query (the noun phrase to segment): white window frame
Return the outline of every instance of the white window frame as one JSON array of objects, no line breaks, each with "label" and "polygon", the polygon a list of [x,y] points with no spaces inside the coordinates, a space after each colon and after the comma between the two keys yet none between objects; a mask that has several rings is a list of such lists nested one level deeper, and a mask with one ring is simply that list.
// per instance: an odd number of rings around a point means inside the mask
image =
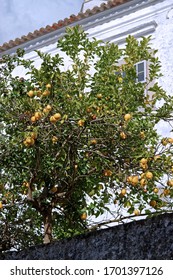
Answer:
[{"label": "white window frame", "polygon": [[[134,65],[136,72],[136,83],[143,83],[147,82],[148,72],[148,64],[146,60],[142,60],[140,61],[135,64]],[[141,64],[142,62],[144,66],[143,67],[143,71],[139,72],[138,71],[138,65]],[[123,72],[115,72],[116,75],[120,75],[121,77],[125,77],[125,72],[121,71]],[[137,76],[141,73],[144,73],[144,79],[140,81],[139,82],[139,77]],[[125,64],[124,63],[124,61],[120,61],[119,65]]]},{"label": "white window frame", "polygon": [[[136,82],[139,83],[143,83],[147,82],[147,61],[145,60],[141,60],[143,61],[140,61],[134,65],[136,70],[136,76],[137,74]],[[138,72],[138,68],[139,64],[142,64],[143,62],[144,68],[143,66],[143,71]],[[144,77],[144,79],[140,81],[139,80],[139,74],[142,73],[143,73]]]}]

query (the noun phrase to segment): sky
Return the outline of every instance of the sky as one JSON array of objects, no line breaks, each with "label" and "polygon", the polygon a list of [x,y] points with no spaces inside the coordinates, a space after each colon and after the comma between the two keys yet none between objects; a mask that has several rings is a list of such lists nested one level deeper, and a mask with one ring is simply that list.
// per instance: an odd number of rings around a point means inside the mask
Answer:
[{"label": "sky", "polygon": [[70,16],[72,13],[77,15],[80,11],[83,1],[84,0],[0,0],[0,46],[4,43],[22,36],[41,28],[42,27],[46,27],[46,25],[51,25],[56,22]]}]

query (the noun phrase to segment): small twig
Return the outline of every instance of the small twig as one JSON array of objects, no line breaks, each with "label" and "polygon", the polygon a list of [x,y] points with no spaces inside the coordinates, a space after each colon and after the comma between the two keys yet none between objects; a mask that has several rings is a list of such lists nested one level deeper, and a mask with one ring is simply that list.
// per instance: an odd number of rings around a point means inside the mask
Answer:
[{"label": "small twig", "polygon": [[86,177],[95,172],[96,171],[96,167],[95,167],[88,172],[88,173],[81,175],[77,176],[74,180],[75,183],[78,179],[85,177]]},{"label": "small twig", "polygon": [[55,156],[55,158],[59,157],[60,154],[62,150],[65,146],[68,141],[69,141],[73,134],[73,131],[68,137],[62,144],[61,148]]}]

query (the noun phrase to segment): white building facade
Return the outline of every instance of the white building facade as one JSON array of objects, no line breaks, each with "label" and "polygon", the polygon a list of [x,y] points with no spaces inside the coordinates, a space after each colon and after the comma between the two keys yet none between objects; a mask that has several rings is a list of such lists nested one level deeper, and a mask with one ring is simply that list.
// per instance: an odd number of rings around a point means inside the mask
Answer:
[{"label": "white building facade", "polygon": [[[81,25],[89,34],[89,37],[94,37],[105,41],[109,41],[121,45],[125,42],[125,38],[130,34],[138,38],[142,36],[152,36],[152,48],[159,50],[158,55],[162,65],[162,72],[164,76],[160,82],[165,90],[170,93],[173,91],[173,87],[172,83],[173,79],[173,10],[173,0],[115,0],[111,1],[93,0],[84,0],[81,10],[72,23],[64,22],[62,20],[62,27],[57,26],[57,31],[55,26],[55,30],[51,31],[51,27],[42,28],[42,33],[40,32],[29,33],[26,37],[26,42],[24,42],[20,39],[6,43],[0,47],[0,56],[15,52],[17,48],[24,48],[27,54],[26,57],[37,60],[36,54],[32,51],[40,48],[43,52],[56,53],[56,42],[65,32],[66,26],[73,26],[77,24]],[[102,5],[99,7],[94,7],[98,5]]]},{"label": "white building facade", "polygon": [[[36,31],[27,35],[5,44],[0,47],[0,57],[4,54],[12,54],[19,48],[23,48],[26,53],[25,57],[29,59],[35,60],[35,64],[39,66],[40,62],[38,56],[34,51],[35,49],[54,54],[58,51],[56,47],[58,39],[64,35],[67,26],[81,25],[91,38],[93,37],[105,41],[109,41],[120,45],[124,45],[126,37],[130,34],[138,38],[142,36],[151,36],[151,47],[154,49],[158,49],[158,56],[162,65],[162,70],[163,77],[158,81],[163,88],[169,94],[173,94],[173,70],[172,72],[173,64],[173,0],[113,0],[109,1],[95,0],[84,0],[81,10],[77,16],[72,15],[67,19],[59,21],[59,22]],[[17,75],[22,76],[24,75],[23,71],[20,67],[16,72]]]}]

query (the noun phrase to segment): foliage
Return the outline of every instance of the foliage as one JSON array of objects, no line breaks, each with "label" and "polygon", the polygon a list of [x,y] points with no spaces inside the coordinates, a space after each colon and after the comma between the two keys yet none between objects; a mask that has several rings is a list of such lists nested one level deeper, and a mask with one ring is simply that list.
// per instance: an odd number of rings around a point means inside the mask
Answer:
[{"label": "foliage", "polygon": [[[67,29],[66,35],[57,43],[57,54],[53,55],[36,51],[42,63],[39,68],[34,67],[34,62],[24,58],[24,53],[20,49],[14,56],[5,56],[1,59],[0,96],[0,163],[1,173],[0,184],[1,250],[6,250],[12,248],[20,249],[30,245],[42,242],[42,237],[47,244],[53,239],[71,236],[84,232],[94,223],[93,216],[98,217],[107,211],[114,218],[124,219],[123,215],[141,215],[168,211],[172,209],[173,184],[172,137],[164,138],[158,135],[155,127],[161,119],[170,121],[172,117],[172,100],[157,83],[160,73],[160,62],[156,56],[156,52],[152,52],[149,44],[150,38],[142,38],[139,42],[131,36],[127,38],[125,47],[121,49],[116,44],[99,42],[95,39],[89,40],[86,33],[78,27]],[[137,83],[134,64],[145,59],[148,63],[148,77],[146,83]],[[18,66],[26,68],[25,78],[16,76],[14,71]],[[59,49],[70,58],[70,65],[66,66],[66,60],[60,56]],[[123,59],[123,64],[118,62]]]}]

